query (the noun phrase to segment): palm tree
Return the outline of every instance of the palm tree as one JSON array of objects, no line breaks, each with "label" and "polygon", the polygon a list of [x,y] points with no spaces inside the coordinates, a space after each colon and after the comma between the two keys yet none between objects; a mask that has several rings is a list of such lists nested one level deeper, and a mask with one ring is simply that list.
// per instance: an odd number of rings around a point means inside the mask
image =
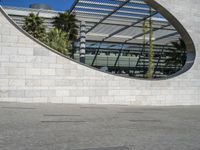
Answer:
[{"label": "palm tree", "polygon": [[39,18],[39,13],[35,14],[34,13],[30,13],[29,16],[25,17],[25,23],[22,28],[34,37],[42,41],[45,41],[46,37],[45,25],[44,27],[43,23],[43,20],[40,16]]},{"label": "palm tree", "polygon": [[66,39],[67,33],[62,31],[62,30],[55,28],[51,30],[48,34],[48,38],[46,44],[58,51],[64,54],[68,53],[67,52],[68,41]]},{"label": "palm tree", "polygon": [[53,21],[54,27],[55,27],[62,30],[63,31],[67,33],[68,33],[66,39],[68,42],[68,50],[71,54],[71,57],[73,57],[75,52],[74,45],[74,43],[77,39],[78,33],[78,26],[76,24],[77,18],[76,20],[76,15],[75,13],[71,13],[71,14],[67,11],[64,13],[59,13],[59,15],[54,18],[54,23]]},{"label": "palm tree", "polygon": [[150,21],[150,27],[149,31],[150,29],[149,38],[149,44],[150,44],[149,48],[150,46],[149,50],[149,54],[148,55],[149,59],[148,70],[146,76],[147,74],[147,78],[152,79],[153,78],[154,68],[155,70],[154,65],[154,46],[153,37],[153,33],[152,20],[150,19],[149,23]]},{"label": "palm tree", "polygon": [[182,40],[184,39],[179,39],[179,41],[173,42],[170,43],[176,48],[171,51],[173,52],[169,54],[167,60],[165,62],[167,67],[175,66],[179,68],[183,67],[185,64],[187,57],[186,52],[187,48],[186,50],[186,45],[184,41]]},{"label": "palm tree", "polygon": [[70,41],[75,41],[77,40],[78,30],[78,26],[76,25],[76,21],[77,21],[75,13],[71,13],[71,14],[67,11],[64,13],[59,13],[59,15],[55,17],[54,18],[54,23],[53,21],[54,27],[55,27],[62,30],[63,31],[68,33],[67,39]]},{"label": "palm tree", "polygon": [[148,60],[148,69],[145,75],[145,77],[151,79],[153,78],[154,68],[154,49],[153,34],[153,28],[152,19],[150,18],[149,20],[144,22],[143,26],[144,38],[144,44],[146,44],[146,34],[149,33],[149,45]]}]

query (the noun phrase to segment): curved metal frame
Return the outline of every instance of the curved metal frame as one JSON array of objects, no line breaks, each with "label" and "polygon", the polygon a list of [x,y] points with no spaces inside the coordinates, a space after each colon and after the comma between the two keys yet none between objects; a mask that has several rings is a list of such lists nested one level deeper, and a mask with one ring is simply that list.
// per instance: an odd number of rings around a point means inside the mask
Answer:
[{"label": "curved metal frame", "polygon": [[196,51],[194,43],[190,35],[189,34],[177,18],[170,13],[167,9],[162,6],[155,0],[144,0],[148,5],[152,7],[165,17],[174,27],[176,29],[183,39],[186,45],[187,49],[187,58],[186,62],[184,66],[181,70],[176,73],[172,75],[167,77],[168,78],[170,78],[175,77],[184,73],[191,69],[194,63],[196,56]]}]

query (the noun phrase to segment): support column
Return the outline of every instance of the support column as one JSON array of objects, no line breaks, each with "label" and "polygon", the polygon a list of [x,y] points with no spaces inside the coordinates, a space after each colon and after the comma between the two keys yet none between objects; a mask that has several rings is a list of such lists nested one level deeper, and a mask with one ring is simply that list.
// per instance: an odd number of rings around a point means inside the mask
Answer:
[{"label": "support column", "polygon": [[85,55],[86,41],[86,25],[85,21],[83,21],[81,22],[80,37],[80,61],[81,63],[85,63]]}]

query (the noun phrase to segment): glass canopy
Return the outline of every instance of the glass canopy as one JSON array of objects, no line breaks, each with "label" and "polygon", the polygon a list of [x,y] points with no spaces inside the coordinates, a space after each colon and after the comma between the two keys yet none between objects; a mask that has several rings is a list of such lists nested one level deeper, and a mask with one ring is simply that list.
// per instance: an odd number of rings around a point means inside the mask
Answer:
[{"label": "glass canopy", "polygon": [[[176,53],[176,55],[185,59],[186,55],[186,52],[176,48],[174,43],[181,44],[180,39],[181,39],[180,35],[172,25],[156,10],[147,5],[143,0],[76,0],[70,11],[76,14],[78,20],[86,22],[86,35],[87,39],[86,46],[86,64],[96,67],[103,71],[106,71],[125,76],[145,78],[149,68],[149,64],[153,62],[153,73],[152,78],[159,78],[166,77],[179,71],[184,65],[182,62],[167,65],[168,60],[173,59],[173,54]],[[75,45],[77,51],[74,56],[75,60],[79,60],[79,49],[80,43],[78,39]],[[153,53],[153,59],[150,63],[150,48]]]}]

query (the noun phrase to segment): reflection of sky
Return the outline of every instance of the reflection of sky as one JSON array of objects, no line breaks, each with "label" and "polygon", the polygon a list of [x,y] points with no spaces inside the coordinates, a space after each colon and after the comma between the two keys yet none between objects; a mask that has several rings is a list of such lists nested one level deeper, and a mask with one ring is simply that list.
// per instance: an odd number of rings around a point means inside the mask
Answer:
[{"label": "reflection of sky", "polygon": [[70,8],[74,1],[75,0],[0,0],[0,5],[10,6],[21,7],[29,7],[30,4],[37,3],[49,4],[53,9],[58,10],[66,10]]}]

